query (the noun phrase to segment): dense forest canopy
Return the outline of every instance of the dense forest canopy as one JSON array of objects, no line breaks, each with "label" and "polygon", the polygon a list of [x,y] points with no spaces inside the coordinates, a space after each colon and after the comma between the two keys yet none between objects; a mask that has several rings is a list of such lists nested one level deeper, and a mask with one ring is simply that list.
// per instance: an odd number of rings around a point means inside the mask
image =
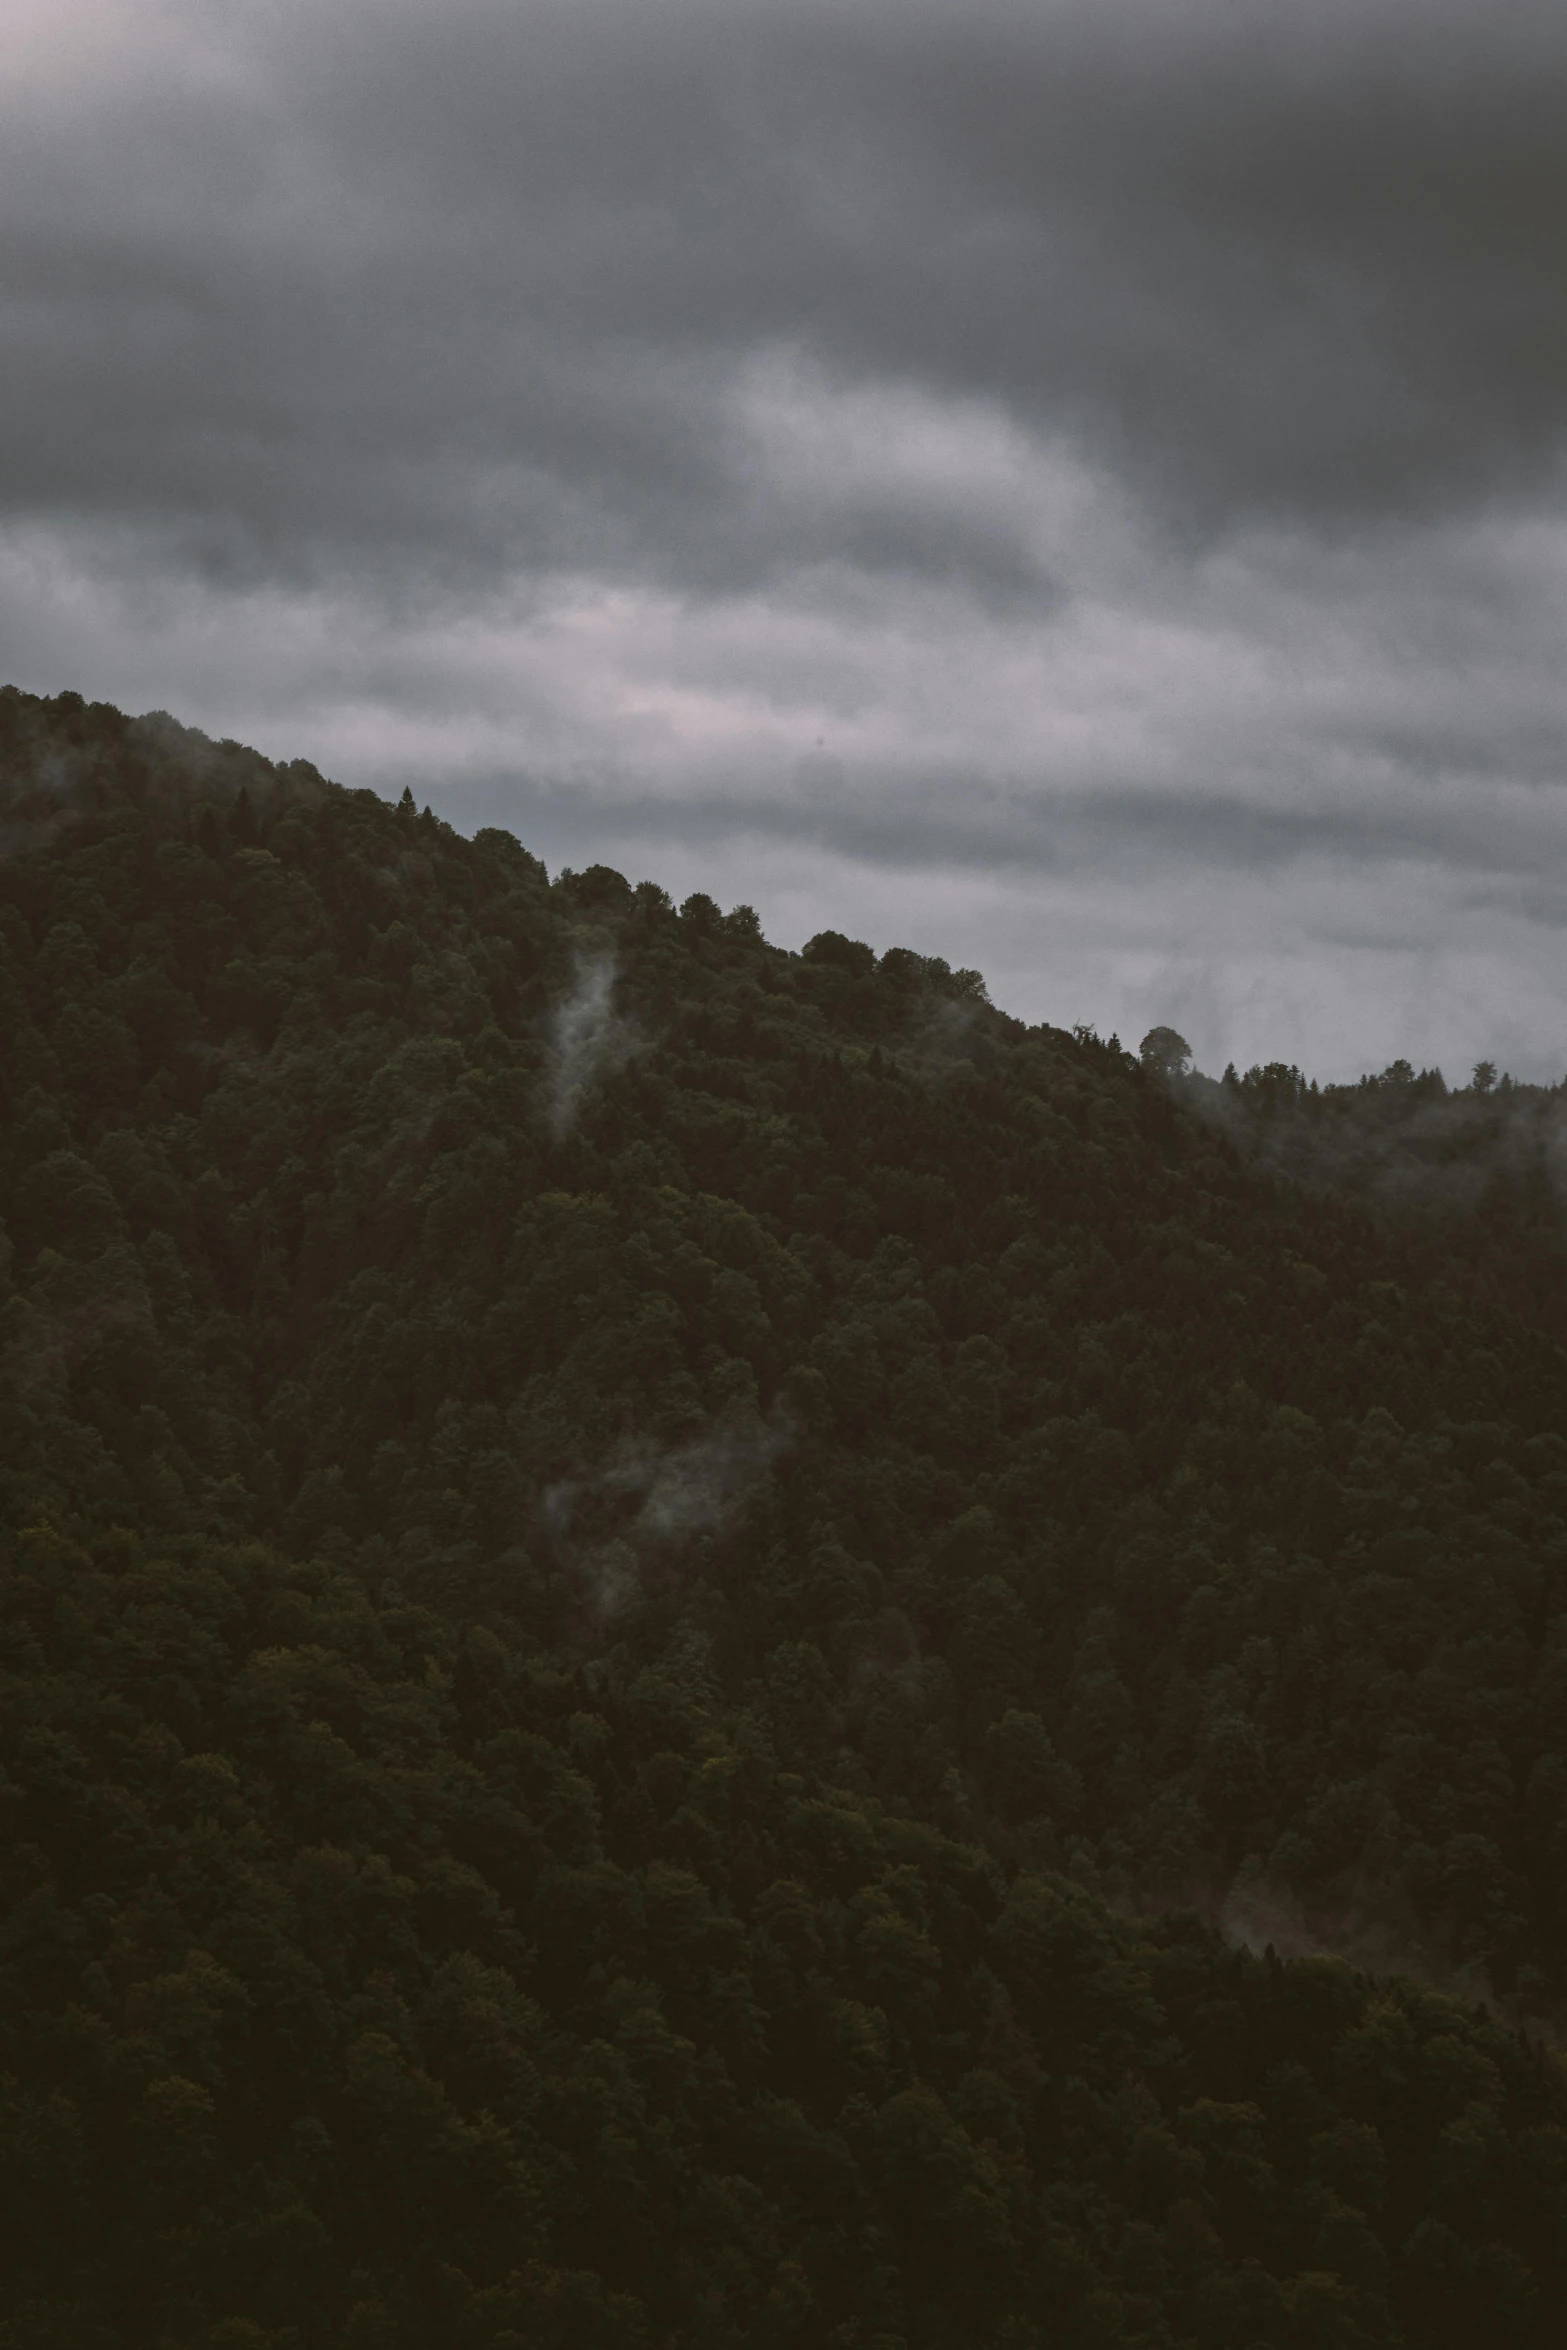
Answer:
[{"label": "dense forest canopy", "polygon": [[0,2178],[3,2346],[674,2346],[1545,2345],[1567,2335],[1567,2087],[1552,2044],[1567,2004],[1567,1302],[1555,1190],[1558,1093],[1405,1072],[1326,1092],[1281,1069],[1208,1082],[1156,1031],[1146,1052],[1007,1018],[972,973],[825,932],[796,956],[770,946],[753,915],[596,868],[550,876],[525,849],[149,717],[0,692]]}]

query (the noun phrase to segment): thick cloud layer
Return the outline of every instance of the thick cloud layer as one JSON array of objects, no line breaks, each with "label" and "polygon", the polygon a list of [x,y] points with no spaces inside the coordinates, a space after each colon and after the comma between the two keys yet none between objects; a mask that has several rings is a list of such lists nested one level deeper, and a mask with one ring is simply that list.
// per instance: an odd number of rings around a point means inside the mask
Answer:
[{"label": "thick cloud layer", "polygon": [[1567,1060],[1557,978],[1567,890],[1562,770],[1567,29],[1557,9],[1392,0],[1313,6],[878,0],[336,0],[333,8],[29,0],[0,110],[0,621],[7,674],[179,714],[522,833],[551,859],[606,859],[754,903],[786,937],[831,923],[980,963],[1015,1009],[1128,1029],[1173,1016],[1206,1059],[1305,1056],[1326,1074],[1400,1052],[1461,1067],[1484,1050],[1536,1075]]}]

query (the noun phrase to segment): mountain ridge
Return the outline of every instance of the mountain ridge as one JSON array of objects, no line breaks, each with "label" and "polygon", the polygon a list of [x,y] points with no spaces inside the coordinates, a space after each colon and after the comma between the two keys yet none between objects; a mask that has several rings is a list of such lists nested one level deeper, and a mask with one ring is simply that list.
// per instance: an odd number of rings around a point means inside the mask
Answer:
[{"label": "mountain ridge", "polygon": [[[787,955],[751,915],[594,869],[550,877],[522,846],[104,706],[0,692],[0,1433],[8,1469],[13,1955],[13,2168],[44,2181],[12,2256],[54,2250],[4,2316],[12,2339],[378,2341],[1548,2341],[1562,2303],[1555,2061],[1523,2045],[1562,2013],[1567,1839],[1567,1372],[1548,1198],[1503,1171],[1482,1203],[1410,1212],[1280,1181],[1116,1042],[1010,1020],[972,974],[828,933]],[[1463,1998],[1220,1942],[1161,1906],[1194,1902],[1256,1941],[1397,1951]],[[63,2321],[65,2279],[145,2142],[152,2204]],[[247,2177],[297,2248],[268,2286]],[[217,2183],[194,2251],[179,2236],[203,2162]],[[811,2199],[811,2165],[841,2180],[852,2227]],[[353,2182],[384,2173],[390,2229]]]}]

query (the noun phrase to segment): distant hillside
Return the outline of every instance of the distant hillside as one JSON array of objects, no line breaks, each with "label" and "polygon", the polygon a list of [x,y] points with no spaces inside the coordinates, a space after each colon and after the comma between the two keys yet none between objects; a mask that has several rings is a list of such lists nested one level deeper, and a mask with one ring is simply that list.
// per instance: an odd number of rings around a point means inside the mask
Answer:
[{"label": "distant hillside", "polygon": [[[932,2345],[1549,2344],[1567,2331],[1567,2086],[1537,2042],[1567,2014],[1567,1314],[1547,1096],[1525,1149],[1490,1095],[1381,1149],[1291,1071],[1215,1087],[990,1007],[978,975],[826,933],[793,956],[767,944],[753,915],[595,869],[550,877],[526,849],[154,719],[0,690],[0,1773],[1,2350],[71,2345]],[[1423,1154],[1480,1172],[1412,1190],[1382,1171]]]},{"label": "distant hillside", "polygon": [[1487,1061],[1477,1065],[1468,1084],[1449,1088],[1440,1070],[1415,1071],[1407,1061],[1351,1084],[1316,1085],[1296,1067],[1270,1063],[1215,1081],[1187,1072],[1175,1077],[1181,1098],[1231,1137],[1246,1160],[1316,1187],[1342,1189],[1378,1204],[1446,1221],[1445,1246],[1487,1267],[1511,1310],[1544,1322],[1559,1336],[1567,1329],[1567,1252],[1561,1244],[1567,1197],[1567,1079],[1550,1086],[1517,1082]]}]

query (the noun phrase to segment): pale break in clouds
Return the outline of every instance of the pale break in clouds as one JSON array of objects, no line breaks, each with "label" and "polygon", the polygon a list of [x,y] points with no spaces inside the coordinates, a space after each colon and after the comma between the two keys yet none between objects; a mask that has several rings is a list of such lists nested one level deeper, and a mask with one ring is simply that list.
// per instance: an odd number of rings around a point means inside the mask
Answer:
[{"label": "pale break in clouds", "polygon": [[385,791],[412,787],[458,823],[506,822],[544,856],[750,901],[785,944],[828,925],[981,966],[1009,1009],[1136,1036],[1173,1019],[1209,1066],[1281,1056],[1338,1075],[1403,1054],[1461,1076],[1482,1052],[1532,1076],[1567,1068],[1567,493],[1567,16],[1560,7],[1380,0],[1297,9],[1215,0],[821,0],[170,0],[11,2],[0,107],[0,671],[25,687],[153,707]]}]

